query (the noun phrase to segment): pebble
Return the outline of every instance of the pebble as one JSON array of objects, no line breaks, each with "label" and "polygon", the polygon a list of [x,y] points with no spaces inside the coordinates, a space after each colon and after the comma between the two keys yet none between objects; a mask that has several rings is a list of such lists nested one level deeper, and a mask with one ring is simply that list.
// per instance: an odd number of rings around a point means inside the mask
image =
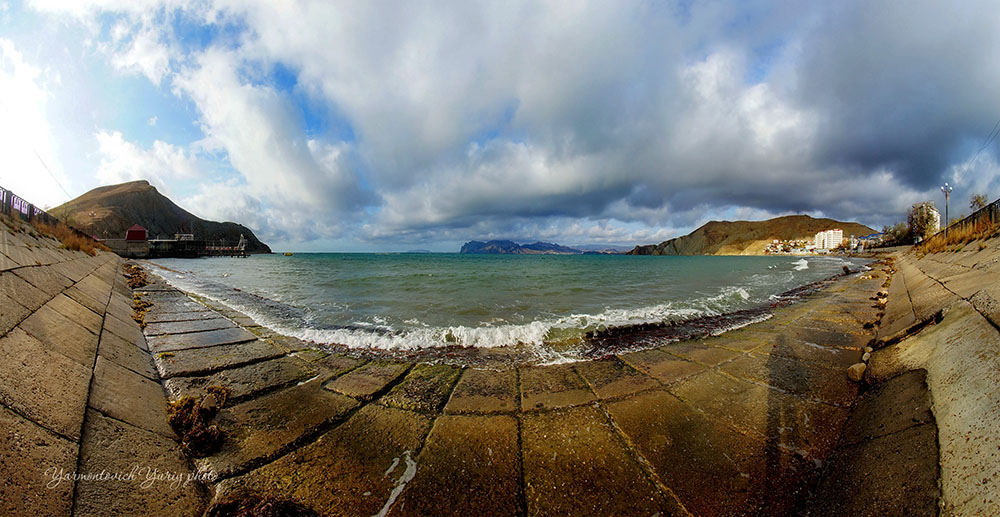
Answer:
[{"label": "pebble", "polygon": [[863,349],[865,353],[871,353],[873,352],[873,348],[869,346],[867,346]]},{"label": "pebble", "polygon": [[218,410],[219,404],[218,400],[214,394],[207,394],[202,400],[200,404],[201,407],[208,410],[213,412]]},{"label": "pebble", "polygon": [[864,362],[868,362],[871,356],[871,353],[869,352],[865,352],[862,357],[862,361]]},{"label": "pebble", "polygon": [[860,382],[863,378],[866,367],[866,363],[857,363],[847,368],[847,374],[849,379],[855,382]]}]

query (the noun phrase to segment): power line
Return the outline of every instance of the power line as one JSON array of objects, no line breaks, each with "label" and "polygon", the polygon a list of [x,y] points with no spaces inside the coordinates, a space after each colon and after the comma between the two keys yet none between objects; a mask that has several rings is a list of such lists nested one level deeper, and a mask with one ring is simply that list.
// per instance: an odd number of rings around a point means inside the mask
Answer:
[{"label": "power line", "polygon": [[981,147],[977,151],[973,157],[970,161],[970,163],[974,161],[982,151],[986,149],[997,137],[1000,133],[1000,120],[998,120],[993,129],[990,133]]},{"label": "power line", "polygon": [[68,192],[61,184],[55,176],[47,166],[44,161],[37,152],[38,151],[33,150],[33,153],[56,184],[57,184],[67,197],[67,201],[73,198]]}]

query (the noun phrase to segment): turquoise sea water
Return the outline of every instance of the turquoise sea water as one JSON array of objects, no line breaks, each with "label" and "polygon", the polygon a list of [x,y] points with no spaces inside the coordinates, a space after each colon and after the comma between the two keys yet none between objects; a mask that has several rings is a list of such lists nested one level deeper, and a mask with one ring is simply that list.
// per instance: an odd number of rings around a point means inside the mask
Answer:
[{"label": "turquoise sea water", "polygon": [[674,321],[735,311],[770,303],[779,293],[840,273],[845,263],[856,269],[865,261],[835,257],[673,257],[582,255],[340,254],[302,254],[287,257],[280,255],[258,255],[248,258],[159,259],[154,263],[171,269],[157,271],[177,287],[223,302],[254,317],[258,322],[285,334],[317,342],[395,350],[410,350],[451,345],[493,347],[521,344],[563,350],[590,329],[639,323]]}]

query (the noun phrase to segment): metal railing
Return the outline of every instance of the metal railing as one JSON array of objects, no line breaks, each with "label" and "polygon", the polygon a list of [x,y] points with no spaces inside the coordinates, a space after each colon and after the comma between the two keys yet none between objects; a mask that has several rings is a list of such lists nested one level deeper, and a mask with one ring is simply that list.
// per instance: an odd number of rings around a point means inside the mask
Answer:
[{"label": "metal railing", "polygon": [[39,222],[50,225],[54,225],[62,223],[74,233],[79,236],[89,238],[93,237],[61,221],[44,210],[39,208],[25,199],[17,195],[12,191],[0,186],[0,213],[5,214],[11,217],[18,217],[27,222]]},{"label": "metal railing", "polygon": [[948,224],[925,241],[928,244],[939,239],[946,239],[946,230],[949,232],[961,231],[969,227],[976,227],[986,223],[991,227],[1000,223],[1000,200],[999,198],[974,212],[968,216],[952,224]]},{"label": "metal railing", "polygon": [[997,223],[1000,219],[1000,198],[979,209],[963,219],[952,224],[947,224],[947,229],[960,228],[969,225],[977,224],[984,221],[988,221],[993,224]]}]

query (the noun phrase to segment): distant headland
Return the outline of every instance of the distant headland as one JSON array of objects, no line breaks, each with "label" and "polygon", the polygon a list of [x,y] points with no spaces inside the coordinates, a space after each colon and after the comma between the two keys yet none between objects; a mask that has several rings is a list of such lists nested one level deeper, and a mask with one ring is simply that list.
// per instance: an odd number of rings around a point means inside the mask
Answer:
[{"label": "distant headland", "polygon": [[469,241],[462,246],[459,253],[464,254],[531,254],[538,255],[542,254],[553,255],[600,254],[619,254],[623,251],[612,247],[602,248],[589,246],[577,248],[551,243],[538,241],[533,243],[521,244],[508,240],[491,240],[486,242],[476,241]]},{"label": "distant headland", "polygon": [[859,223],[843,222],[825,218],[814,218],[807,215],[791,215],[760,221],[711,221],[687,235],[665,241],[655,245],[639,245],[626,254],[634,255],[763,255],[768,247],[776,241],[811,240],[817,232],[822,232],[833,229],[840,229],[844,238],[851,236],[862,237],[876,232],[872,229]]}]

